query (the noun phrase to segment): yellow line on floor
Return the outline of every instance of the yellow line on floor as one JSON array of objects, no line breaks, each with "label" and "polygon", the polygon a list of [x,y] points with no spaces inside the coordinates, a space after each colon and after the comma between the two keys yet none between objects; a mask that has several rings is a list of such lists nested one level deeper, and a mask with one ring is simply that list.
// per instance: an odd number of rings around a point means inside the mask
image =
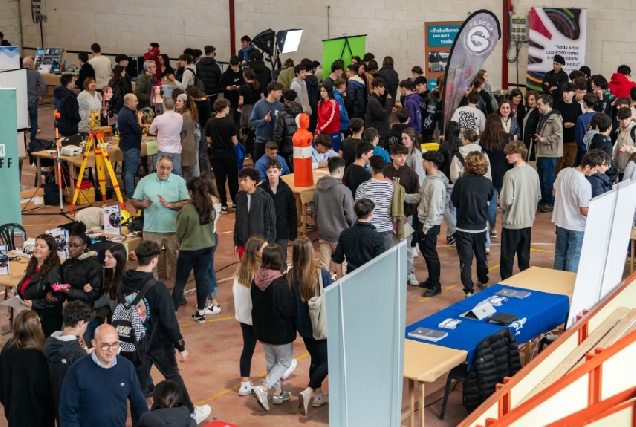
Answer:
[{"label": "yellow line on floor", "polygon": [[[205,323],[211,323],[215,322],[228,320],[236,318],[233,316],[227,316],[229,317],[215,318],[217,319],[206,320]],[[200,324],[197,322],[190,322],[188,323],[181,324],[178,326],[183,327],[190,326]]]},{"label": "yellow line on floor", "polygon": [[547,250],[539,249],[531,247],[530,250],[532,252],[540,252],[553,253],[556,251],[551,250]]},{"label": "yellow line on floor", "polygon": [[[194,403],[195,406],[199,406],[210,402],[215,399],[225,395],[233,391],[237,391],[240,387],[240,383],[239,385],[231,387],[217,393],[210,397],[200,401]],[[250,379],[254,380],[262,378],[266,376],[268,372],[266,372],[256,376],[251,377]],[[298,361],[309,356],[309,353],[306,353],[294,359]]]}]

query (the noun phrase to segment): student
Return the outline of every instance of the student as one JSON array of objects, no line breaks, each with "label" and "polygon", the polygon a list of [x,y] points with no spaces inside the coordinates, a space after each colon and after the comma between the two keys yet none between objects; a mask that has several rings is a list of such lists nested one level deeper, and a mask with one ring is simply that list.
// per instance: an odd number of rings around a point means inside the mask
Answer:
[{"label": "student", "polygon": [[225,99],[217,99],[213,105],[216,116],[209,119],[205,127],[205,132],[206,140],[212,151],[211,161],[222,207],[222,212],[227,213],[228,209],[226,187],[226,179],[229,190],[232,206],[235,206],[236,199],[236,195],[238,191],[238,166],[235,148],[238,144],[238,140],[235,123],[233,119],[229,117],[231,104],[229,100]]},{"label": "student", "polygon": [[[488,92],[484,90],[485,79],[479,75],[474,78],[472,83],[473,91],[479,94],[481,98],[481,102],[478,103],[477,107],[487,116],[491,114],[495,111],[492,107],[492,101],[491,97]],[[510,94],[510,99],[513,99],[514,96],[512,92]]]},{"label": "student", "polygon": [[[462,176],[465,174],[464,168],[465,166],[465,159],[468,154],[474,151],[482,152],[482,148],[479,144],[479,137],[473,129],[468,129],[462,133],[462,145],[451,161],[450,170],[450,180],[454,183]],[[486,177],[490,179],[490,163],[486,175]]]},{"label": "student", "polygon": [[206,271],[206,281],[208,289],[208,296],[209,304],[207,309],[210,313],[208,314],[217,314],[221,312],[221,308],[217,298],[219,291],[216,274],[214,267],[214,259],[215,253],[219,245],[219,237],[217,231],[217,224],[222,212],[222,208],[216,187],[213,184],[210,180],[206,180],[208,187],[208,189],[216,215],[214,221],[214,236],[216,244],[213,247],[211,256],[208,262],[208,267]]},{"label": "student", "polygon": [[335,100],[332,88],[328,85],[320,85],[319,92],[320,100],[317,105],[317,110],[318,118],[316,130],[316,135],[325,134],[331,138],[335,151],[340,151],[342,136],[340,128],[340,108],[338,102]]},{"label": "student", "polygon": [[181,392],[179,387],[174,381],[164,380],[157,384],[153,392],[153,403],[150,411],[143,414],[139,419],[138,427],[155,427],[163,425],[173,427],[196,427],[197,423],[190,415],[188,408],[183,405]]},{"label": "student", "polygon": [[363,133],[363,140],[370,143],[374,146],[373,155],[377,155],[383,158],[386,164],[390,163],[391,159],[389,153],[383,148],[378,145],[379,141],[379,135],[376,129],[372,128],[368,128]]},{"label": "student", "polygon": [[611,79],[608,85],[610,92],[618,98],[623,97],[628,97],[630,92],[631,88],[636,87],[636,83],[628,79],[631,75],[631,68],[626,65],[620,65],[615,73],[612,74]]},{"label": "student", "polygon": [[390,117],[394,103],[393,95],[389,94],[386,95],[386,101],[382,102],[382,97],[385,92],[385,81],[380,77],[374,77],[372,83],[372,88],[373,92],[369,97],[365,118],[365,128],[376,128],[380,137],[380,145],[383,147],[388,136],[389,132],[389,123],[387,119]]},{"label": "student", "polygon": [[289,89],[284,92],[284,105],[282,109],[279,113],[275,128],[273,140],[277,143],[280,154],[288,163],[289,167],[293,172],[293,137],[298,128],[296,121],[296,117],[303,113],[303,108],[297,101],[297,94],[293,89]]},{"label": "student", "polygon": [[[420,76],[414,80],[416,91],[421,98],[420,109],[422,128],[421,137],[423,142],[429,142],[434,141],[434,134],[437,124],[438,101],[433,93],[429,91],[426,77]],[[442,83],[439,87],[443,87]]]},{"label": "student", "polygon": [[426,174],[422,166],[422,150],[419,142],[419,138],[414,129],[410,128],[406,128],[402,134],[402,144],[408,149],[408,155],[406,161],[406,165],[414,170],[418,174],[421,186],[422,185]]},{"label": "student", "polygon": [[441,286],[440,282],[441,268],[439,257],[436,248],[437,238],[439,234],[446,203],[446,187],[448,179],[439,169],[443,161],[443,155],[437,151],[431,151],[423,154],[423,166],[427,174],[419,193],[405,194],[405,202],[419,205],[417,209],[421,229],[418,230],[419,242],[422,254],[426,262],[429,275],[428,279],[418,285],[423,288],[429,288],[424,292],[424,297],[432,297],[441,293]]},{"label": "student", "polygon": [[384,240],[381,234],[377,232],[371,222],[375,205],[373,201],[368,199],[363,199],[355,201],[354,210],[358,221],[352,226],[341,233],[335,250],[332,256],[332,260],[336,271],[336,278],[339,279],[343,277],[342,263],[346,260],[346,274],[349,274],[366,263],[384,252]]},{"label": "student", "polygon": [[482,133],[485,126],[486,118],[483,112],[476,108],[477,103],[482,99],[478,92],[471,91],[468,95],[468,102],[467,106],[459,107],[455,110],[451,119],[459,124],[460,128],[460,133],[462,133],[467,129],[473,129],[478,134]]},{"label": "student", "polygon": [[590,152],[596,152],[602,159],[602,164],[598,167],[597,172],[586,177],[592,188],[592,199],[612,190],[612,183],[606,173],[609,168],[610,159],[604,151],[600,150],[591,149]]},{"label": "student", "polygon": [[580,107],[581,114],[585,113],[585,104],[583,100],[584,97],[587,93],[586,83],[581,83],[573,82],[575,85],[575,93],[574,102],[576,102]]},{"label": "student", "polygon": [[[406,128],[412,127],[410,123],[411,119],[411,114],[409,110],[405,108],[401,108],[396,111],[395,116],[398,122],[392,126],[389,132],[387,139],[387,149],[397,144],[402,144],[402,134]],[[419,113],[419,106],[418,111]]]},{"label": "student", "polygon": [[636,129],[635,131],[636,123],[632,119],[631,108],[621,108],[617,113],[620,126],[616,131],[617,137],[614,152],[614,162],[619,173],[619,180],[621,180],[630,155],[636,151]]},{"label": "student", "polygon": [[489,170],[489,163],[485,154],[481,152],[470,152],[465,158],[465,174],[456,181],[453,189],[452,200],[453,204],[457,209],[457,236],[456,247],[460,262],[460,269],[461,279],[466,299],[474,294],[474,283],[471,277],[471,270],[474,253],[477,263],[478,288],[484,289],[488,282],[488,266],[485,252],[487,236],[488,204],[493,195],[492,181],[484,176]]},{"label": "student", "polygon": [[444,141],[440,145],[439,150],[445,159],[439,170],[449,179],[449,182],[446,187],[446,202],[444,216],[444,221],[447,227],[447,236],[446,243],[451,246],[455,241],[456,221],[456,215],[454,206],[452,204],[451,199],[453,184],[450,180],[451,174],[450,172],[452,161],[459,152],[459,148],[463,145],[459,130],[459,126],[457,122],[449,121],[446,125]]},{"label": "student", "polygon": [[546,73],[543,78],[542,87],[544,94],[550,95],[555,99],[561,99],[561,90],[563,85],[569,81],[567,73],[562,69],[565,65],[565,60],[560,54],[555,54],[553,60],[553,69]]},{"label": "student", "polygon": [[249,377],[251,373],[251,362],[257,342],[253,331],[251,312],[252,307],[251,294],[251,290],[252,282],[260,266],[261,262],[262,250],[268,243],[260,236],[251,236],[245,246],[245,254],[239,263],[239,266],[234,275],[233,288],[235,316],[241,327],[243,342],[243,347],[239,362],[241,381],[241,386],[238,391],[239,396],[246,396],[250,394],[253,387],[253,384]]},{"label": "student", "polygon": [[554,184],[553,194],[555,198],[555,204],[551,220],[556,223],[556,239],[554,269],[560,271],[568,271],[576,273],[578,268],[590,199],[592,198],[592,188],[586,177],[595,174],[604,161],[600,151],[594,151],[588,153],[583,157],[579,166],[575,168],[567,168],[561,171]]},{"label": "student", "polygon": [[537,106],[537,102],[539,98],[539,93],[533,90],[528,90],[526,94],[526,102],[527,110],[523,122],[523,141],[528,149],[528,161],[536,161],[536,148],[533,148],[533,142],[537,127],[542,117]]},{"label": "student", "polygon": [[103,323],[105,319],[109,318],[115,310],[118,303],[118,295],[122,279],[127,269],[126,264],[128,260],[128,255],[125,246],[119,243],[113,243],[104,251],[104,274],[101,298],[96,302],[95,306],[98,310],[96,316]]},{"label": "student", "polygon": [[257,235],[262,236],[269,242],[274,242],[276,239],[276,213],[273,200],[263,189],[257,186],[260,176],[259,172],[251,168],[246,168],[239,171],[239,182],[242,190],[237,194],[237,205],[236,218],[234,226],[234,246],[233,253],[239,255],[240,260],[245,252],[245,244],[250,237]]},{"label": "student", "polygon": [[355,64],[352,64],[347,67],[346,76],[348,80],[346,92],[346,97],[354,102],[354,113],[353,118],[357,118],[364,119],[366,111],[365,92],[366,94],[366,83],[358,74],[358,70],[359,66]]},{"label": "student", "polygon": [[55,413],[59,425],[59,416],[58,411],[63,381],[70,366],[83,357],[87,355],[88,349],[83,340],[83,336],[89,322],[93,319],[94,315],[92,308],[80,301],[74,301],[69,303],[64,307],[63,312],[64,328],[60,331],[56,331],[45,341],[43,352],[47,362],[48,366],[49,379],[51,384]]},{"label": "student", "polygon": [[330,271],[332,255],[335,250],[339,236],[346,229],[355,223],[354,205],[351,190],[342,183],[345,170],[345,160],[340,157],[333,157],[328,160],[329,174],[318,179],[311,204],[312,217],[318,227],[320,259],[320,266]]},{"label": "student", "polygon": [[333,91],[335,100],[339,103],[340,123],[340,132],[346,135],[349,130],[350,122],[349,114],[347,109],[348,99],[345,99],[346,95],[346,82],[344,78],[339,78],[334,81],[334,91]]},{"label": "student", "polygon": [[608,83],[605,77],[601,75],[592,76],[591,83],[593,93],[597,96],[598,100],[594,110],[597,112],[602,112],[613,118],[613,112],[612,105],[616,98],[616,97],[609,92],[609,88]]},{"label": "student", "polygon": [[259,100],[263,98],[263,92],[253,70],[249,68],[245,68],[243,71],[243,76],[244,82],[239,88],[239,96],[237,112],[240,114],[240,123],[239,127],[242,131],[243,137],[247,135],[250,128],[250,118],[255,105]]},{"label": "student", "polygon": [[570,167],[574,166],[577,152],[576,133],[576,126],[578,118],[582,114],[579,104],[572,102],[576,89],[573,83],[565,83],[562,87],[562,99],[555,102],[553,109],[560,112],[563,120],[563,156],[558,160],[555,171],[556,176],[565,167]]},{"label": "student", "polygon": [[267,171],[265,166],[268,161],[273,159],[277,160],[281,163],[282,167],[282,175],[286,175],[291,173],[284,158],[278,154],[278,144],[274,141],[268,141],[265,145],[265,152],[262,157],[258,158],[253,168],[260,172],[260,177],[259,181],[263,181],[267,179]]},{"label": "student", "polygon": [[305,346],[311,357],[308,386],[299,395],[299,408],[302,415],[307,415],[310,401],[314,397],[312,407],[319,407],[327,404],[329,400],[322,390],[322,384],[328,373],[327,339],[315,339],[309,312],[308,300],[318,295],[317,287],[321,285],[324,289],[334,282],[328,270],[319,267],[315,261],[314,251],[311,240],[305,236],[301,236],[294,242],[292,254],[292,267],[287,274],[287,280],[292,286],[292,290],[296,303],[296,321],[298,333],[303,339]]},{"label": "student", "polygon": [[237,110],[239,106],[239,90],[245,82],[244,80],[243,73],[240,69],[240,62],[237,56],[231,56],[229,65],[223,73],[219,84],[220,88],[220,91],[224,93],[224,98],[230,102],[231,109],[227,116],[234,122],[237,128],[240,122],[240,114]]},{"label": "student", "polygon": [[632,153],[630,157],[627,165],[625,168],[625,170],[622,181],[636,181],[636,153]]},{"label": "student", "polygon": [[420,109],[420,105],[423,99],[417,94],[415,86],[411,81],[404,80],[400,82],[399,87],[400,93],[404,100],[402,104],[409,112],[412,119],[410,122],[412,126],[418,134],[421,134],[422,126],[422,119]]},{"label": "student", "polygon": [[282,250],[276,243],[270,243],[263,249],[261,266],[255,276],[251,287],[252,309],[252,318],[255,337],[261,342],[264,350],[267,366],[267,374],[262,385],[253,387],[252,392],[258,403],[264,410],[269,411],[268,393],[271,388],[274,392],[272,403],[278,405],[291,399],[291,393],[282,388],[281,380],[285,372],[291,367],[293,358],[293,343],[296,337],[295,317],[296,313],[296,303],[289,284],[282,272],[284,267]]},{"label": "student", "polygon": [[618,171],[612,161],[611,161],[613,153],[613,144],[610,135],[612,129],[611,120],[605,113],[594,113],[594,116],[590,122],[590,123],[598,133],[594,134],[591,142],[589,146],[590,150],[598,149],[603,151],[608,155],[609,163],[607,169],[604,173],[607,177],[610,184],[615,182],[618,177]]},{"label": "student", "polygon": [[504,150],[507,161],[515,167],[507,171],[503,177],[503,183],[500,196],[500,205],[502,212],[502,233],[500,261],[500,272],[502,280],[511,277],[513,272],[514,258],[516,253],[519,270],[523,271],[529,268],[530,258],[531,233],[536,213],[536,206],[541,197],[539,180],[537,172],[526,163],[528,151],[524,143],[520,141],[514,141],[507,144]]},{"label": "student", "polygon": [[325,168],[327,167],[328,161],[331,158],[339,155],[332,149],[332,138],[325,134],[321,134],[316,136],[315,141],[315,147],[312,147],[312,169]]},{"label": "student", "polygon": [[199,323],[205,323],[205,314],[215,314],[206,309],[208,290],[205,276],[213,248],[216,244],[214,233],[214,222],[216,215],[204,177],[199,176],[191,179],[187,184],[187,188],[191,201],[179,211],[177,218],[176,238],[180,248],[177,263],[176,280],[172,295],[175,311],[178,311],[185,287],[191,272],[193,272],[196,284],[197,310],[190,318]]},{"label": "student", "polygon": [[294,72],[296,76],[292,81],[290,85],[290,90],[295,91],[297,95],[296,100],[302,107],[304,113],[311,116],[312,113],[312,109],[309,103],[309,100],[306,83],[306,68],[304,64],[299,64],[294,67]]},{"label": "student", "polygon": [[356,158],[355,162],[348,166],[345,170],[343,178],[343,182],[354,195],[359,185],[367,180],[371,179],[371,174],[364,167],[369,164],[369,160],[373,153],[373,144],[364,141],[357,144],[356,149]]},{"label": "student", "polygon": [[372,178],[360,184],[357,189],[355,195],[355,200],[368,199],[374,202],[374,214],[371,223],[375,228],[377,232],[381,234],[384,240],[384,249],[388,250],[397,244],[396,236],[393,230],[393,224],[389,209],[391,205],[394,193],[394,184],[384,176],[385,160],[380,156],[374,155],[369,158]]},{"label": "student", "polygon": [[275,159],[271,159],[266,163],[267,175],[267,179],[262,182],[259,186],[268,194],[273,201],[276,217],[276,243],[281,247],[283,255],[283,263],[287,266],[287,248],[289,240],[295,240],[297,235],[297,218],[296,201],[293,192],[287,183],[280,179],[282,168],[281,163]]},{"label": "student", "polygon": [[598,99],[594,93],[587,93],[583,98],[585,109],[584,113],[577,118],[575,130],[575,138],[577,145],[577,155],[574,166],[578,166],[582,157],[587,150],[587,148],[584,143],[584,138],[589,128],[589,124],[592,118],[597,113],[594,109]]},{"label": "student", "polygon": [[341,150],[339,151],[338,155],[344,159],[346,167],[347,167],[355,161],[356,157],[356,145],[362,141],[362,134],[364,130],[364,120],[360,118],[353,118],[350,122],[350,129],[353,134],[349,137],[344,139],[341,146]]}]

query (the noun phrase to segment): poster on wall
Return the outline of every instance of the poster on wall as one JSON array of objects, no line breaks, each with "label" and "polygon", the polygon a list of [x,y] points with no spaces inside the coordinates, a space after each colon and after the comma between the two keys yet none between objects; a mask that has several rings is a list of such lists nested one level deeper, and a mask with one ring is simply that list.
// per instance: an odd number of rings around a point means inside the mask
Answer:
[{"label": "poster on wall", "polygon": [[485,10],[480,10],[472,14],[468,18],[462,25],[453,43],[445,74],[445,86],[442,110],[445,124],[459,105],[466,92],[485,61],[494,50],[501,35],[500,23],[497,18],[492,12]]},{"label": "poster on wall", "polygon": [[17,46],[0,46],[0,71],[13,70],[20,69],[20,48]]},{"label": "poster on wall", "polygon": [[437,88],[437,79],[445,73],[451,48],[463,21],[446,21],[444,22],[427,22],[424,24],[425,46],[425,59],[424,70],[428,83],[428,89],[431,90]]},{"label": "poster on wall", "polygon": [[566,63],[563,69],[567,74],[585,65],[586,25],[587,10],[570,8],[530,8],[530,18],[529,45],[527,75],[527,88],[542,92],[541,84],[544,75],[552,69],[553,59],[556,54],[562,55]]}]

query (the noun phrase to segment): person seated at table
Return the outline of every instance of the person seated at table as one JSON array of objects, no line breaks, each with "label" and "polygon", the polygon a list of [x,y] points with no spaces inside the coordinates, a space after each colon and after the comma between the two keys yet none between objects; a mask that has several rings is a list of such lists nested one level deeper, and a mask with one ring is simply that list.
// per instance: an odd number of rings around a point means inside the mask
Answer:
[{"label": "person seated at table", "polygon": [[84,83],[86,78],[89,77],[95,78],[96,75],[93,66],[89,62],[89,57],[87,52],[78,52],[78,61],[80,64],[80,68],[79,75],[76,82],[76,88],[81,90],[84,89]]},{"label": "person seated at table", "polygon": [[141,154],[141,140],[144,127],[141,122],[143,113],[137,112],[138,100],[134,94],[130,93],[124,96],[124,105],[120,111],[117,120],[120,138],[119,143],[119,147],[122,152],[124,159],[124,188],[127,199],[131,199],[134,193],[135,183],[135,178]]},{"label": "person seated at table", "polygon": [[81,120],[77,96],[73,90],[75,86],[75,77],[68,75],[62,75],[60,78],[60,86],[54,87],[54,99],[55,107],[61,116],[54,122],[61,136],[71,136],[78,133],[78,125]]},{"label": "person seated at table", "polygon": [[[94,78],[89,77],[84,80],[84,90],[78,95],[77,99],[79,107],[79,112],[81,119],[78,125],[79,132],[89,133],[91,130],[90,126],[91,112],[96,109],[100,116],[100,121],[101,119],[102,96],[96,89],[96,82]],[[101,127],[101,121],[97,123]]]},{"label": "person seated at table", "polygon": [[183,116],[174,110],[175,102],[172,98],[165,97],[163,100],[163,113],[155,118],[150,127],[149,133],[157,136],[158,156],[160,158],[165,155],[170,157],[173,163],[171,171],[174,175],[182,176],[181,157],[182,148],[181,141],[181,133],[183,125]]},{"label": "person seated at table", "polygon": [[328,166],[328,160],[339,155],[332,149],[332,140],[330,136],[326,134],[321,134],[316,136],[315,141],[315,147],[312,147],[312,169],[325,168]]},{"label": "person seated at table", "polygon": [[267,174],[266,163],[271,159],[276,159],[281,163],[282,167],[282,175],[286,175],[291,173],[288,167],[286,162],[282,156],[278,155],[278,144],[274,141],[268,141],[265,145],[265,154],[259,159],[255,162],[254,169],[260,172],[260,181],[265,181],[267,178]]},{"label": "person seated at table", "polygon": [[33,254],[26,269],[25,275],[17,286],[17,292],[22,300],[21,304],[37,313],[40,318],[40,323],[46,337],[61,329],[63,321],[62,316],[62,307],[64,300],[64,295],[53,291],[51,284],[62,283],[60,261],[57,251],[58,247],[54,238],[47,234],[42,234],[37,237]]}]

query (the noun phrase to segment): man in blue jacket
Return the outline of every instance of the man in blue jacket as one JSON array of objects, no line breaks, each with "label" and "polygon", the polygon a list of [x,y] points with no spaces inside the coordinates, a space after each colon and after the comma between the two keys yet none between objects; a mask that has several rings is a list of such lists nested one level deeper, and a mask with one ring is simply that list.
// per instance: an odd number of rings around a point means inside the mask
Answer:
[{"label": "man in blue jacket", "polygon": [[343,78],[339,78],[334,81],[334,97],[338,103],[340,108],[340,112],[341,132],[347,132],[349,128],[350,120],[348,116],[343,96],[346,96],[345,92],[346,90],[346,82]]},{"label": "man in blue jacket", "polygon": [[354,113],[352,118],[359,118],[364,119],[366,112],[366,107],[364,99],[364,93],[366,89],[366,84],[357,74],[357,65],[350,65],[348,68],[346,73],[348,80],[346,92],[346,97],[354,102]]},{"label": "man in blue jacket", "polygon": [[117,124],[120,136],[119,147],[123,153],[124,161],[124,185],[126,197],[131,200],[134,194],[135,180],[135,175],[137,170],[141,152],[141,140],[143,129],[141,122],[142,112],[135,112],[139,101],[134,93],[129,93],[124,96],[124,105],[120,111],[117,118]]},{"label": "man in blue jacket", "polygon": [[267,89],[268,93],[267,97],[260,100],[255,104],[250,117],[250,126],[255,127],[255,143],[253,159],[259,159],[264,155],[265,149],[264,147],[267,142],[274,139],[274,132],[278,114],[284,105],[280,102],[283,90],[282,84],[276,82],[268,83]]}]

